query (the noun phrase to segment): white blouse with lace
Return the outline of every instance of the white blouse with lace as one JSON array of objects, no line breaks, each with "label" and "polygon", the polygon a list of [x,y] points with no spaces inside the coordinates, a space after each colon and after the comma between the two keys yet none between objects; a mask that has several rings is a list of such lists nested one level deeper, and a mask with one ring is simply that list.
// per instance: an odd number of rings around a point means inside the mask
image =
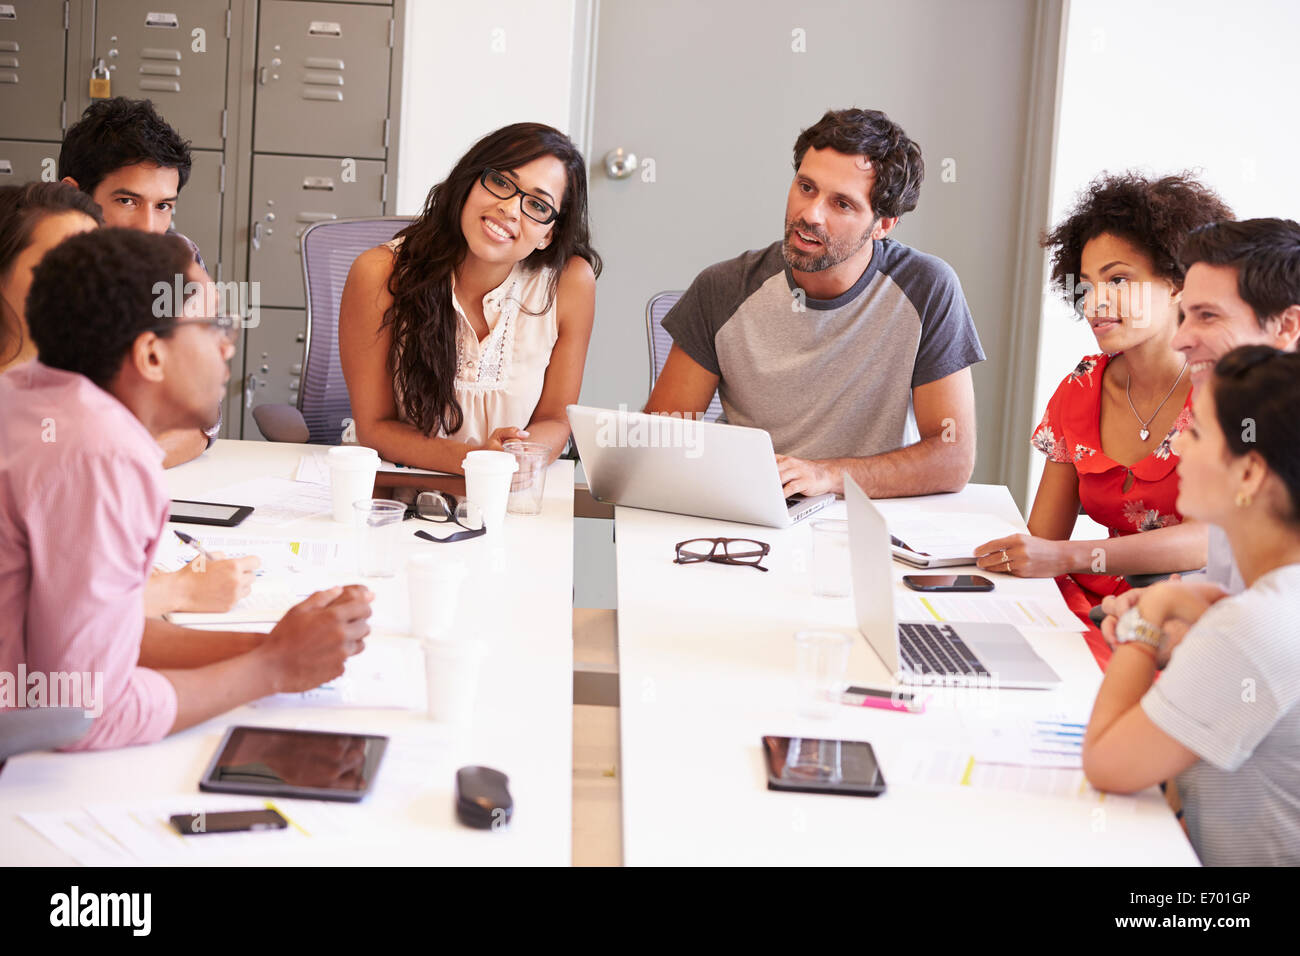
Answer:
[{"label": "white blouse with lace", "polygon": [[[454,274],[452,280],[452,302],[457,315],[457,366],[454,391],[465,417],[461,428],[453,435],[437,434],[474,445],[483,444],[494,430],[505,427],[526,428],[538,403],[553,348],[559,336],[555,301],[543,311],[553,269],[528,269],[518,262],[503,282],[482,299],[482,307],[489,333],[480,341],[456,296]],[[402,237],[386,243],[395,252]],[[399,416],[406,421],[398,394]]]}]

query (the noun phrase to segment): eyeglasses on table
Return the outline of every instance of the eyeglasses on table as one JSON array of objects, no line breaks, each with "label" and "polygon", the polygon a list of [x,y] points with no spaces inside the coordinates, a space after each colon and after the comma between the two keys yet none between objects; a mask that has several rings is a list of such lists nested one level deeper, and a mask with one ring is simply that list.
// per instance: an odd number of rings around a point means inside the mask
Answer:
[{"label": "eyeglasses on table", "polygon": [[454,524],[464,529],[445,536],[437,536],[423,530],[415,532],[415,536],[439,543],[449,543],[481,536],[486,533],[480,509],[474,503],[459,500],[455,495],[444,491],[423,491],[418,494],[414,502],[407,508],[406,517],[442,524]]},{"label": "eyeglasses on table", "polygon": [[706,562],[753,567],[761,571],[769,571],[759,563],[770,551],[770,544],[751,539],[718,537],[690,539],[678,543],[675,547],[674,563],[683,564]]}]

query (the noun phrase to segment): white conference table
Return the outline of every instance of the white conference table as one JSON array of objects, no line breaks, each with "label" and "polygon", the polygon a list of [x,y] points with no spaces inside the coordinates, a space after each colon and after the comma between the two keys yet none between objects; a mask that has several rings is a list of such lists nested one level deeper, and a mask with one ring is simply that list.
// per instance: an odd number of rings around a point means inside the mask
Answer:
[{"label": "white conference table", "polygon": [[[31,754],[11,759],[0,774],[0,864],[70,864],[75,861],[19,819],[18,813],[110,805],[146,808],[165,801],[175,814],[259,804],[259,798],[201,794],[196,785],[227,726],[247,724],[374,733],[391,737],[372,795],[360,804],[278,801],[292,820],[297,807],[317,825],[309,836],[254,833],[186,838],[195,849],[192,859],[166,862],[337,865],[360,864],[512,864],[568,866],[571,862],[573,465],[560,460],[549,468],[543,511],[539,516],[508,516],[501,533],[441,546],[419,540],[412,533],[419,521],[391,528],[399,576],[379,582],[340,573],[338,583],[362,582],[376,590],[375,626],[363,656],[376,647],[413,640],[402,633],[407,598],[402,568],[407,554],[441,547],[471,569],[457,620],[486,644],[473,723],[466,731],[434,722],[421,710],[329,708],[301,706],[245,706],[148,746],[89,753]],[[166,473],[172,497],[214,501],[209,492],[255,476],[291,478],[306,446],[246,441],[220,441],[202,457]],[[515,806],[512,824],[498,831],[468,829],[456,821],[453,804],[455,769],[472,763],[505,771]],[[329,539],[352,543],[356,532],[323,516],[276,528],[246,523],[234,529],[185,526],[191,533]],[[226,839],[231,849],[207,850],[200,843]]]},{"label": "white conference table", "polygon": [[[629,865],[882,865],[1197,865],[1196,856],[1158,789],[1135,796],[1101,795],[1082,784],[1079,771],[970,766],[968,743],[997,724],[1049,707],[1086,715],[1102,676],[1080,633],[1034,628],[1023,633],[1064,680],[1055,691],[988,690],[936,694],[923,715],[841,705],[829,720],[802,717],[797,708],[794,632],[814,627],[855,634],[849,669],[850,682],[889,685],[889,673],[856,629],[852,598],[813,597],[810,522],[785,529],[771,529],[620,507],[616,515],[624,864]],[[871,741],[888,787],[878,798],[768,791],[761,743],[763,734]],[[676,565],[673,545],[690,537],[748,537],[770,543],[769,572],[712,563]],[[980,512],[1024,526],[1005,487],[972,485],[957,494],[877,502],[883,511]],[[1054,582],[995,575],[998,596],[1034,597],[1056,587]],[[898,594],[905,593],[900,577],[914,570],[892,561]],[[816,517],[845,518],[842,499]]]}]

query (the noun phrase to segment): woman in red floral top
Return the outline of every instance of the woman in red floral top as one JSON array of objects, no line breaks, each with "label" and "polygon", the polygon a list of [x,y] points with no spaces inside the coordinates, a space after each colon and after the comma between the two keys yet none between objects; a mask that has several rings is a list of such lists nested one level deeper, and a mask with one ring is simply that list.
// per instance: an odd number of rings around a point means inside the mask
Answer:
[{"label": "woman in red floral top", "polygon": [[[1178,486],[1171,440],[1188,424],[1191,386],[1184,357],[1172,349],[1184,273],[1176,258],[1182,241],[1194,227],[1234,216],[1215,193],[1186,175],[1150,179],[1131,173],[1096,178],[1064,222],[1043,239],[1052,252],[1052,283],[1090,324],[1102,354],[1085,357],[1057,388],[1031,441],[1048,457],[1028,522],[1029,534],[1000,538],[976,548],[978,564],[984,569],[1029,577],[1055,577],[1069,606],[1089,625],[1088,644],[1103,668],[1110,651],[1087,613],[1106,596],[1128,589],[1122,575],[1171,572],[1204,566],[1208,535],[1203,524],[1183,521],[1175,507]],[[1110,531],[1108,540],[1070,541],[1080,508]]]}]

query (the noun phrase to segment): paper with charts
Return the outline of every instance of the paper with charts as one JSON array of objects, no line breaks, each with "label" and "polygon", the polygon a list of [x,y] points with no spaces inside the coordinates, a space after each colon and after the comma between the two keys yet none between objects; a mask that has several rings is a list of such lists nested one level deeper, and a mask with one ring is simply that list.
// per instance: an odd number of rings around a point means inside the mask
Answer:
[{"label": "paper with charts", "polygon": [[[331,586],[339,574],[354,572],[354,558],[338,541],[283,537],[271,538],[200,532],[193,533],[206,551],[220,553],[229,558],[255,555],[261,562],[251,592],[229,612],[173,612],[167,616],[174,624],[187,625],[275,622],[291,607],[314,591]],[[155,565],[165,571],[175,571],[196,557],[198,551],[167,534]]]}]

